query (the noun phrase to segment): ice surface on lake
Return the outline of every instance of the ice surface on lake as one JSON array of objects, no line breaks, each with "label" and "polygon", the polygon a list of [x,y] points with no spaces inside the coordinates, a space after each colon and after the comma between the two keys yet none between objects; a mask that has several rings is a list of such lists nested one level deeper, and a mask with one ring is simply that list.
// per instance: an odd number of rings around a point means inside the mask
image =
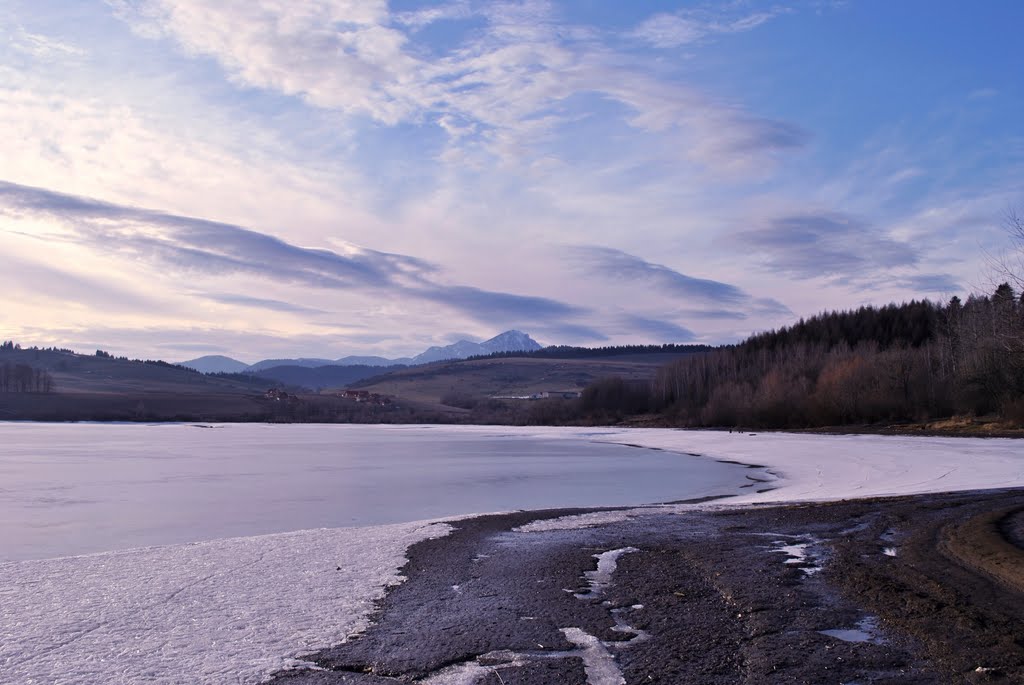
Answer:
[{"label": "ice surface on lake", "polygon": [[578,506],[635,505],[714,493],[734,493],[743,482],[744,468],[662,452],[563,439],[421,427],[290,425],[226,425],[207,430],[190,425],[0,424],[0,561],[41,558],[326,527],[386,524],[482,512]]},{"label": "ice surface on lake", "polygon": [[54,559],[0,564],[0,683],[97,685],[257,683],[303,654],[335,644],[367,626],[366,616],[387,585],[397,582],[409,544],[448,533],[444,524],[413,523],[357,529],[317,530]]},{"label": "ice surface on lake", "polygon": [[[592,429],[537,428],[524,430],[530,435],[571,440],[584,436],[589,440],[636,445],[766,467],[756,473],[772,476],[769,491],[744,493],[705,505],[678,505],[649,509],[635,509],[570,516],[527,524],[518,530],[535,532],[586,527],[624,520],[647,514],[741,505],[815,501],[1017,487],[1024,487],[1024,441],[995,438],[943,438],[912,436],[828,435],[781,433],[755,434],[664,429]],[[472,427],[467,430],[487,430],[482,427]]]},{"label": "ice surface on lake", "polygon": [[[364,626],[373,601],[396,577],[410,543],[445,532],[443,527],[414,524],[309,531],[55,559],[0,563],[0,681],[15,683],[117,684],[122,683],[253,683],[305,653],[337,642]],[[17,481],[42,462],[59,474],[84,478],[102,493],[105,486],[129,499],[140,496],[131,486],[152,486],[126,453],[114,466],[97,466],[79,453],[102,461],[111,451],[110,434],[124,427],[137,443],[134,455],[153,468],[186,462],[213,470],[184,480],[183,493],[212,481],[223,497],[220,507],[197,511],[189,498],[177,503],[177,508],[201,522],[234,505],[236,491],[248,478],[244,469],[218,474],[215,470],[240,454],[254,456],[248,463],[265,483],[288,478],[292,472],[311,468],[304,496],[342,507],[344,469],[302,461],[303,452],[330,454],[342,434],[351,437],[364,457],[350,473],[379,468],[381,489],[353,493],[366,506],[374,506],[394,479],[408,475],[402,497],[446,500],[486,474],[484,446],[532,439],[541,453],[523,461],[507,454],[488,494],[506,490],[527,464],[537,484],[559,478],[565,494],[592,478],[609,480],[622,491],[622,461],[602,471],[601,461],[585,460],[593,441],[639,444],[666,449],[661,457],[709,463],[714,457],[767,466],[780,475],[769,492],[745,492],[729,502],[761,503],[1024,486],[1024,443],[1009,440],[771,434],[752,435],[668,430],[372,427],[244,426],[207,431],[185,426],[64,426],[0,425],[6,457],[15,434],[25,441],[19,459],[0,461],[0,483],[5,501],[18,498]],[[399,436],[409,460],[421,455],[428,435],[439,435],[461,458],[445,462],[447,468],[469,467],[471,477],[440,482],[428,463],[383,464],[371,436]],[[35,500],[40,518],[56,510],[66,517],[53,526],[75,526],[74,514],[92,505],[72,490],[57,488]],[[566,635],[589,653],[588,674],[619,683],[614,662],[582,632]],[[268,519],[280,525],[304,492],[298,488],[281,507],[270,488],[254,498],[275,513]],[[637,509],[625,513],[599,514],[592,520],[641,516],[653,510]],[[475,510],[495,511],[506,507],[484,496]],[[65,433],[56,450],[45,448],[54,430]],[[156,484],[176,483],[177,475],[160,472]],[[631,450],[636,466],[649,456],[641,450]],[[586,515],[565,526],[588,525]],[[711,494],[698,486],[690,496]],[[590,505],[612,504],[591,498]],[[669,490],[686,484],[670,481]]]},{"label": "ice surface on lake", "polygon": [[665,429],[607,430],[601,431],[589,430],[589,439],[634,444],[680,452],[700,452],[703,456],[765,466],[780,477],[767,492],[748,492],[729,499],[729,503],[749,503],[834,500],[878,496],[944,492],[1024,486],[1024,444],[1020,440],[992,438],[948,438],[915,436],[825,435],[781,433],[761,433],[754,435],[716,431],[684,431]]},{"label": "ice surface on lake", "polygon": [[[530,435],[571,440],[584,436],[589,440],[648,446],[683,454],[698,453],[705,458],[715,458],[762,466],[756,473],[772,475],[771,491],[749,492],[705,505],[678,505],[649,509],[632,509],[571,516],[526,524],[518,530],[537,532],[593,526],[671,510],[682,512],[696,508],[713,508],[739,505],[831,500],[1024,486],[1024,442],[1012,439],[984,438],[936,438],[915,436],[821,435],[782,433],[762,433],[755,435],[717,431],[692,431],[665,429],[594,429],[535,428],[523,430]],[[466,427],[472,431],[488,430],[482,427]]]}]

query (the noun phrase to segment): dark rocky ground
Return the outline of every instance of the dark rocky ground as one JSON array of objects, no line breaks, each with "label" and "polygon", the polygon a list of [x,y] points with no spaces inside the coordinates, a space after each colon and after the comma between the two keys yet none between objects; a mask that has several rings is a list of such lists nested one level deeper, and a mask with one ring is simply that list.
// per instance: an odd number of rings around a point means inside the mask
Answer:
[{"label": "dark rocky ground", "polygon": [[[873,683],[1024,683],[1024,490],[863,500],[826,504],[658,513],[586,529],[525,533],[513,528],[567,512],[529,512],[457,521],[453,535],[413,546],[405,573],[409,580],[391,590],[381,604],[373,626],[365,634],[309,657],[319,668],[279,673],[275,685],[333,684],[378,685],[411,682],[495,685],[578,684]],[[596,555],[625,548],[607,586],[593,586],[585,573],[597,569]]]}]

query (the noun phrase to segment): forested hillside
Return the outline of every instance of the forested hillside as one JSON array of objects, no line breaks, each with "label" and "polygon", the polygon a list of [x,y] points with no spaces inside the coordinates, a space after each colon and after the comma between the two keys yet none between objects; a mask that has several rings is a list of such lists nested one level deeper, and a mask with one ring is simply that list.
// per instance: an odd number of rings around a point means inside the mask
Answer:
[{"label": "forested hillside", "polygon": [[685,357],[663,367],[652,383],[643,385],[607,378],[585,390],[581,406],[586,416],[610,418],[656,412],[672,423],[688,426],[808,427],[861,423],[925,420],[961,414],[982,415],[995,413],[1012,422],[1024,423],[1024,300],[1005,282],[991,296],[971,296],[964,303],[956,296],[943,306],[925,301],[820,314],[789,327],[756,335],[739,344]]}]

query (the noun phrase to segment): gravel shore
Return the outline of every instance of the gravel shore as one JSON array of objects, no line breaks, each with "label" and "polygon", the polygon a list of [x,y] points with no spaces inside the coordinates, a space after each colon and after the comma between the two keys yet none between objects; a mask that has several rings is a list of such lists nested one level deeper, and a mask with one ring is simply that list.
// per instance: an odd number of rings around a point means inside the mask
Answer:
[{"label": "gravel shore", "polygon": [[330,684],[379,685],[401,683],[507,685],[560,685],[780,683],[928,683],[1024,683],[1024,491],[1013,490],[853,500],[836,503],[737,508],[715,506],[678,513],[656,512],[585,528],[522,532],[517,527],[579,511],[524,512],[452,522],[457,530],[449,536],[411,547],[404,582],[388,591],[369,631],[306,658],[316,666],[279,673],[274,685]]}]

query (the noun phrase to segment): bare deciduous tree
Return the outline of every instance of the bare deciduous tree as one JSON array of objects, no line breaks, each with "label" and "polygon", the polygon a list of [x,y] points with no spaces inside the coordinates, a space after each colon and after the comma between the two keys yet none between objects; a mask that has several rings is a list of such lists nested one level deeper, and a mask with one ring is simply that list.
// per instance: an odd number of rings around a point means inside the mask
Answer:
[{"label": "bare deciduous tree", "polygon": [[997,275],[997,281],[1005,281],[1012,285],[1019,292],[1024,290],[1024,215],[1019,209],[1009,209],[1003,222],[1003,226],[1010,239],[1011,244],[1009,248],[998,257],[993,259],[993,268]]}]

